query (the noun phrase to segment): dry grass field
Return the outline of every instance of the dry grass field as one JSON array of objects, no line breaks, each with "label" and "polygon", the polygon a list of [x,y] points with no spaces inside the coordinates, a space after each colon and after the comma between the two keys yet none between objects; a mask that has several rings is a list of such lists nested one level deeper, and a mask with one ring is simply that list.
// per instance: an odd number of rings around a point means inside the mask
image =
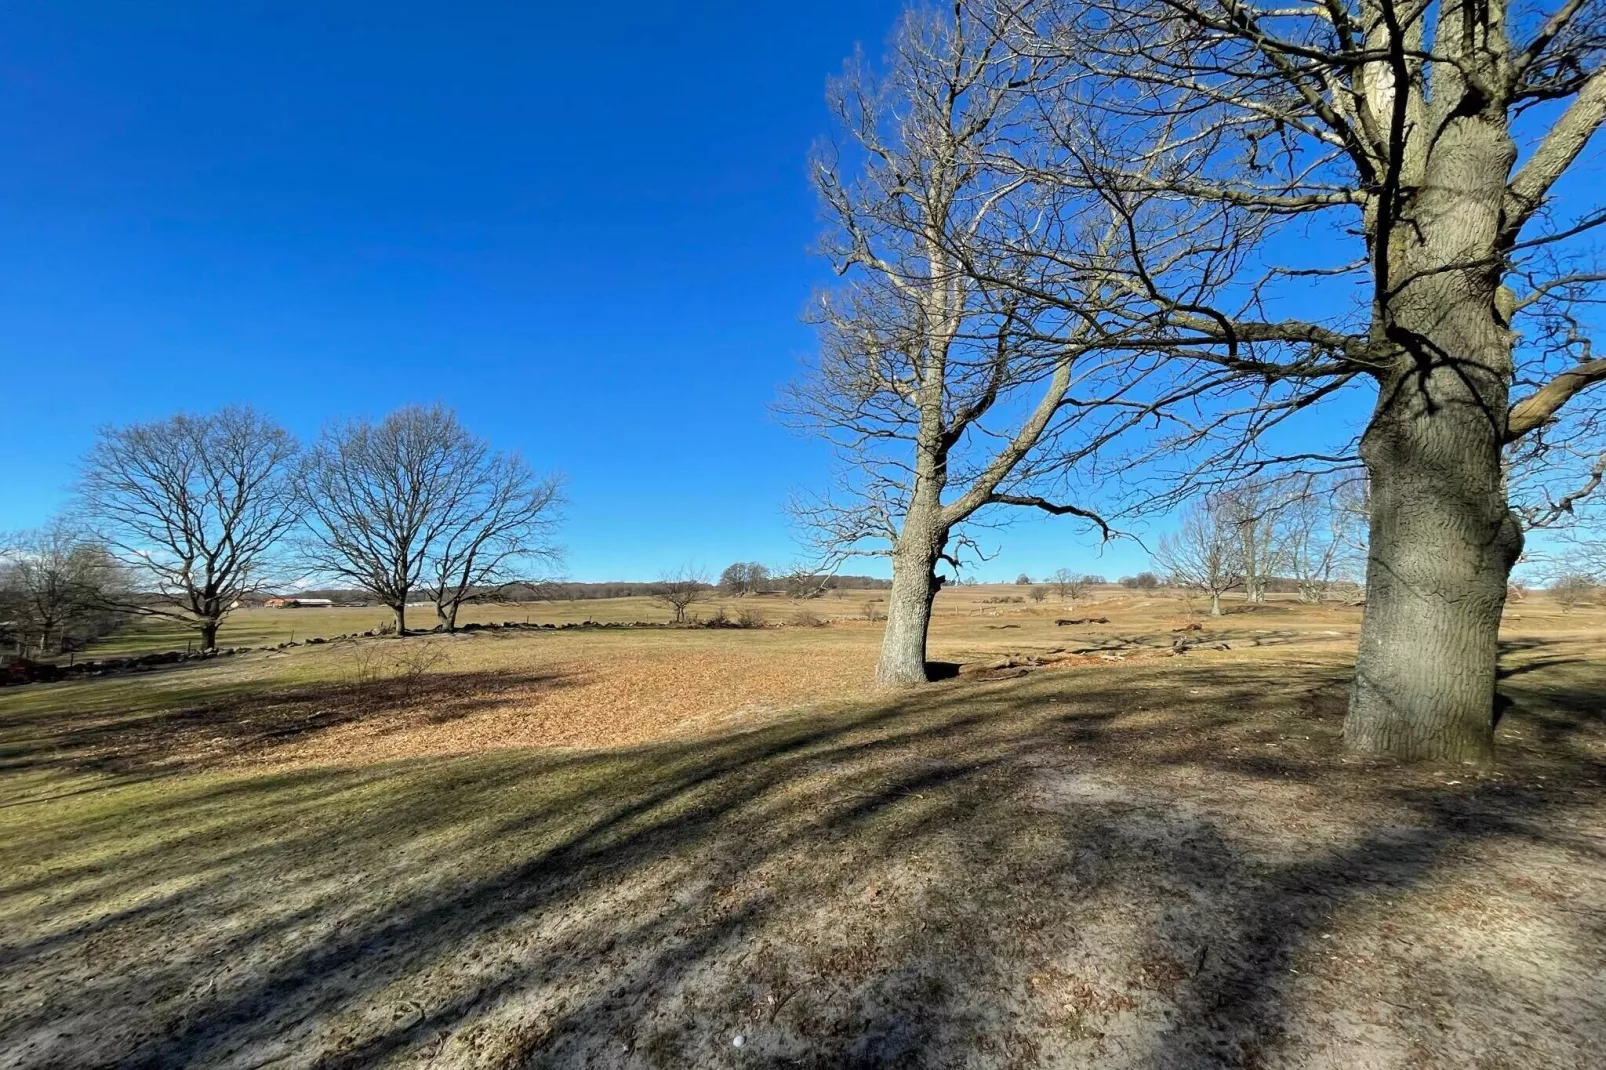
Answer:
[{"label": "dry grass field", "polygon": [[[834,621],[760,628],[508,631],[325,644],[0,693],[0,1067],[434,1067],[1596,1067],[1606,1038],[1606,610],[1562,611],[1536,597],[1508,611],[1497,769],[1405,769],[1347,761],[1337,742],[1359,610],[1283,603],[1194,618],[1180,600],[1108,589],[1081,606],[995,604],[1019,587],[946,590],[939,600],[931,656],[966,671],[913,693],[881,694],[868,687],[881,625],[865,618],[861,592],[807,603],[751,598],[776,623],[808,613]],[[254,611],[239,616],[221,641],[246,645],[300,635],[368,628],[384,611]],[[473,620],[664,620],[645,600],[477,608]],[[1108,618],[1108,623],[1056,626],[1058,616]]]},{"label": "dry grass field", "polygon": [[[382,606],[311,609],[244,608],[232,614],[219,631],[220,646],[261,646],[298,638],[363,632],[390,622],[393,614]],[[733,620],[743,612],[770,624],[794,624],[800,620],[865,621],[884,615],[886,591],[846,591],[800,601],[776,594],[744,597],[718,596],[691,606],[690,616],[703,622],[720,613]],[[469,604],[461,610],[459,624],[509,621],[545,623],[669,623],[673,613],[648,596],[626,598],[508,603]],[[1027,617],[1074,609],[1053,598],[1040,605],[1029,601],[1027,589],[1009,584],[945,589],[940,598],[938,613],[950,616]],[[136,621],[103,640],[81,656],[122,655],[185,648],[197,634],[173,622],[154,618]],[[409,610],[409,630],[425,630],[435,625],[434,607],[421,605]],[[1095,599],[1116,598],[1119,587],[1100,588]],[[1168,611],[1182,612],[1181,602],[1166,601]],[[1026,605],[988,600],[1021,597]]]}]

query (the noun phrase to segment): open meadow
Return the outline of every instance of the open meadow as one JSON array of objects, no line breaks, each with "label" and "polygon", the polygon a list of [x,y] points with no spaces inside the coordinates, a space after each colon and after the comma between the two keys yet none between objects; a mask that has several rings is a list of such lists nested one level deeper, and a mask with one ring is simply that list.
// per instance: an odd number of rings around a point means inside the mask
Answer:
[{"label": "open meadow", "polygon": [[[732,621],[744,614],[766,624],[867,621],[886,617],[887,590],[833,590],[819,597],[799,600],[776,593],[736,597],[716,592],[688,608],[688,618],[703,623],[719,615]],[[392,612],[381,604],[360,607],[288,608],[246,607],[232,613],[219,630],[218,641],[221,646],[266,646],[294,639],[369,631],[392,622]],[[655,598],[643,596],[545,601],[466,603],[459,612],[459,624],[495,622],[546,623],[669,623],[673,612]],[[1083,603],[1065,604],[1052,596],[1039,605],[1030,599],[1031,586],[1000,584],[951,587],[941,593],[938,612],[944,616],[981,618],[1056,615],[1085,616]],[[119,631],[97,642],[79,657],[116,656],[186,648],[195,643],[195,631],[163,618],[135,618]],[[437,625],[434,607],[426,603],[409,606],[409,631],[427,630]],[[1164,612],[1187,612],[1173,593],[1152,602]],[[1110,599],[1121,589],[1111,586],[1095,591],[1093,599]]]},{"label": "open meadow", "polygon": [[[1232,602],[1223,619],[1192,615],[1177,597],[1106,589],[1078,605],[991,602],[1026,592],[1003,586],[952,589],[939,596],[930,653],[956,676],[913,692],[875,692],[869,684],[882,626],[863,610],[876,591],[815,600],[750,599],[776,627],[509,631],[346,641],[0,692],[0,1066],[839,1067],[1594,1067],[1606,1041],[1606,666],[1601,608],[1562,611],[1539,596],[1510,606],[1503,634],[1503,709],[1495,769],[1400,767],[1342,756],[1338,740],[1360,609]],[[251,610],[226,626],[221,642],[244,645],[373,626],[383,610]],[[479,620],[664,620],[645,599],[475,608]]]},{"label": "open meadow", "polygon": [[1412,4],[1133,0],[404,5],[2,4],[0,324],[8,353],[0,494],[0,1070],[1606,1070],[1606,0]]}]

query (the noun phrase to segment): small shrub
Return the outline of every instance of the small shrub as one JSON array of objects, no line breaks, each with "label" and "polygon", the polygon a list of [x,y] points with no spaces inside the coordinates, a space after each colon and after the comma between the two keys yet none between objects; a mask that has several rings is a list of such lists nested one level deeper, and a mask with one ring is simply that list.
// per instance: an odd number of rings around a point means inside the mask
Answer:
[{"label": "small shrub", "polygon": [[807,608],[798,608],[791,618],[791,625],[801,627],[818,627],[823,625],[825,621]]},{"label": "small shrub", "polygon": [[384,660],[379,655],[378,650],[367,645],[359,645],[354,653],[347,674],[347,681],[354,688],[360,691],[368,689],[384,676]]},{"label": "small shrub", "polygon": [[410,699],[420,682],[446,660],[447,652],[444,646],[435,642],[419,641],[407,644],[404,649],[395,651],[392,676],[400,681],[403,700]]},{"label": "small shrub", "polygon": [[359,643],[355,649],[347,676],[348,683],[361,701],[372,703],[382,698],[395,698],[404,703],[411,700],[426,677],[432,674],[447,657],[447,650],[442,643],[422,640],[413,640],[402,643],[373,646]]},{"label": "small shrub", "polygon": [[751,608],[743,607],[736,616],[734,623],[736,627],[746,629],[760,628],[764,626],[764,621],[761,615]]},{"label": "small shrub", "polygon": [[1041,603],[1045,601],[1048,595],[1048,588],[1039,585],[1031,588],[1030,593],[1031,600],[1036,603]]}]

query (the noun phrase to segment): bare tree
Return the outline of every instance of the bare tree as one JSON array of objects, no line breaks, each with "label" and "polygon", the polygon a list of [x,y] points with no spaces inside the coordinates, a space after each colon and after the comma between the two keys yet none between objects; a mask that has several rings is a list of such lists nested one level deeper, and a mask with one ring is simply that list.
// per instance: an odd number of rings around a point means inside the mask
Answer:
[{"label": "bare tree", "polygon": [[553,477],[537,477],[519,456],[493,452],[483,443],[470,440],[459,446],[464,488],[447,499],[453,506],[452,514],[442,525],[428,553],[423,578],[440,622],[449,631],[455,631],[459,609],[466,600],[498,596],[511,582],[538,582],[532,569],[556,565],[562,554],[553,541],[562,499],[560,481]]},{"label": "bare tree", "polygon": [[1162,536],[1153,555],[1154,564],[1178,586],[1199,591],[1210,598],[1212,616],[1222,616],[1221,596],[1226,592],[1242,586],[1244,581],[1242,545],[1237,519],[1234,513],[1216,502],[1199,502],[1186,509],[1178,532]]},{"label": "bare tree", "polygon": [[776,574],[774,578],[783,594],[791,600],[806,600],[821,597],[833,578],[831,574],[821,572],[802,563],[794,563]]},{"label": "bare tree", "polygon": [[740,597],[747,593],[747,565],[743,562],[736,562],[726,567],[722,572],[718,581],[718,586],[720,590]]},{"label": "bare tree", "polygon": [[1060,599],[1068,605],[1073,604],[1085,595],[1088,585],[1088,577],[1078,574],[1067,568],[1060,568],[1053,573],[1051,580]]},{"label": "bare tree", "polygon": [[895,36],[884,74],[877,78],[856,62],[832,88],[831,99],[850,158],[821,157],[813,173],[832,226],[824,247],[847,282],[818,304],[821,351],[809,377],[792,388],[783,411],[831,440],[841,460],[838,494],[802,501],[796,509],[827,569],[856,554],[890,555],[894,575],[876,680],[897,687],[926,681],[926,640],[934,597],[964,551],[977,549],[965,526],[996,506],[1020,506],[1103,524],[1091,509],[1058,499],[1067,490],[1077,412],[1073,389],[1103,328],[1090,307],[1119,297],[1096,272],[1082,276],[1077,311],[1071,316],[1002,284],[1022,263],[1015,247],[1045,220],[1062,241],[1100,246],[1113,225],[1106,210],[1045,212],[1031,177],[995,167],[1031,123],[1033,88],[1047,65],[1007,49],[1004,34],[958,4],[946,14],[919,10],[907,14]]},{"label": "bare tree", "polygon": [[1577,572],[1567,572],[1558,576],[1548,584],[1547,589],[1554,601],[1566,612],[1586,603],[1597,592],[1597,584],[1591,576]]},{"label": "bare tree", "polygon": [[1597,585],[1606,585],[1606,538],[1597,533],[1594,537],[1586,536],[1579,538],[1572,542],[1569,558],[1572,567],[1591,577]]},{"label": "bare tree", "polygon": [[686,622],[688,608],[708,599],[713,592],[705,572],[690,566],[684,566],[663,577],[655,586],[652,598],[672,611],[675,624]]},{"label": "bare tree", "polygon": [[0,615],[11,619],[10,629],[25,654],[35,648],[40,656],[67,650],[75,640],[88,639],[109,629],[121,615],[108,607],[112,601],[126,601],[127,593],[121,567],[105,549],[89,540],[77,526],[59,517],[40,529],[13,533],[0,542]]},{"label": "bare tree", "polygon": [[1531,577],[1549,589],[1564,577],[1577,576],[1586,578],[1598,587],[1606,587],[1606,502],[1595,501],[1590,508],[1580,510],[1573,522],[1557,532],[1547,532],[1542,544],[1525,553],[1522,563]]},{"label": "bare tree", "polygon": [[[1344,738],[1353,750],[1411,758],[1487,761],[1491,753],[1497,631],[1509,572],[1522,547],[1521,518],[1508,501],[1509,477],[1572,467],[1579,486],[1518,499],[1559,505],[1589,486],[1591,427],[1597,427],[1606,360],[1594,356],[1578,306],[1606,276],[1586,242],[1606,216],[1594,186],[1558,197],[1559,184],[1606,118],[1602,7],[1592,0],[1556,0],[1543,11],[1484,0],[1333,0],[1293,7],[1236,0],[1030,0],[976,7],[1010,30],[1015,53],[1056,66],[1058,77],[1034,85],[1043,127],[1016,156],[1035,182],[1060,181],[1068,199],[1094,194],[1126,223],[1108,254],[1123,261],[1123,283],[1146,300],[1126,337],[1133,355],[1111,400],[1148,407],[1168,429],[1137,452],[1156,465],[1191,454],[1199,463],[1176,468],[1179,492],[1216,473],[1257,472],[1282,461],[1312,472],[1362,459],[1371,497],[1366,614]],[[1347,393],[1367,397],[1373,412],[1358,442],[1279,444],[1269,433],[1306,409]],[[1062,290],[1036,285],[1024,297],[1079,309],[1086,258],[1070,264]],[[1324,242],[1270,242],[1290,223]],[[983,273],[987,281],[1016,285],[1030,273]],[[1059,245],[1025,254],[1060,262]]]},{"label": "bare tree", "polygon": [[[308,523],[302,548],[304,563],[312,573],[357,585],[393,611],[397,637],[406,637],[406,608],[413,593],[425,588],[431,565],[451,583],[476,567],[461,552],[486,525],[475,521],[483,501],[489,449],[461,426],[452,411],[436,405],[401,408],[377,423],[357,421],[327,429],[298,472],[296,486]],[[464,540],[453,554],[446,553],[453,537]]]},{"label": "bare tree", "polygon": [[284,536],[298,519],[289,478],[297,444],[281,427],[251,409],[229,407],[210,415],[178,415],[165,420],[102,430],[82,465],[79,512],[90,531],[129,571],[137,593],[120,604],[126,611],[175,619],[199,630],[202,650],[215,647],[218,628],[242,596],[266,580]]},{"label": "bare tree", "polygon": [[1298,587],[1301,601],[1311,605],[1325,601],[1337,582],[1354,580],[1358,558],[1364,557],[1365,515],[1356,504],[1359,499],[1358,480],[1338,473],[1301,479],[1289,486],[1291,493],[1282,514],[1282,534],[1286,566]]},{"label": "bare tree", "polygon": [[1266,600],[1268,582],[1287,561],[1287,550],[1282,523],[1284,512],[1297,493],[1288,480],[1268,480],[1250,479],[1225,488],[1216,497],[1217,506],[1237,533],[1246,602],[1262,605]]},{"label": "bare tree", "polygon": [[1123,588],[1151,591],[1161,586],[1161,578],[1151,571],[1143,571],[1132,577],[1123,577],[1118,581]]},{"label": "bare tree", "polygon": [[738,597],[761,592],[769,581],[770,576],[768,567],[758,562],[737,562],[728,566],[722,571],[718,583],[719,588]]}]

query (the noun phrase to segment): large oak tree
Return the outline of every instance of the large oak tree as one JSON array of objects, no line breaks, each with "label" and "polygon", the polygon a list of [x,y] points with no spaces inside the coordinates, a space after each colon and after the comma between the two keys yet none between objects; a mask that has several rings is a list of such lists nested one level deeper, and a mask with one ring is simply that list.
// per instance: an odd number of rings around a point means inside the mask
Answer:
[{"label": "large oak tree", "polygon": [[298,450],[295,440],[276,423],[249,408],[228,407],[207,415],[182,414],[163,420],[102,429],[82,465],[80,515],[92,534],[128,571],[133,591],[120,605],[126,611],[175,619],[199,631],[201,649],[215,648],[219,626],[240,600],[270,577],[284,536],[298,518],[289,477]]},{"label": "large oak tree", "polygon": [[[1560,0],[1541,11],[1496,0],[1329,0],[1261,5],[1240,0],[1050,0],[975,5],[1013,33],[1012,48],[1059,71],[1039,100],[1038,156],[1016,154],[1024,173],[1076,196],[1097,196],[1121,221],[1120,284],[1145,301],[1141,316],[1128,322],[1129,380],[1142,380],[1157,422],[1147,459],[1199,450],[1200,466],[1256,471],[1279,462],[1342,465],[1356,446],[1370,489],[1366,609],[1345,737],[1353,750],[1404,757],[1486,762],[1491,754],[1498,623],[1526,514],[1512,509],[1513,483],[1537,470],[1553,481],[1555,458],[1588,459],[1576,446],[1597,423],[1606,360],[1593,356],[1579,304],[1605,276],[1584,243],[1606,216],[1597,192],[1580,183],[1557,195],[1606,116],[1601,3]],[[1371,415],[1357,444],[1320,447],[1286,434],[1289,417],[1345,393],[1368,395]],[[1077,309],[1087,259],[1027,249],[1061,267],[1065,285],[1028,288],[1025,297]],[[1529,513],[1570,499],[1547,490]]]}]

